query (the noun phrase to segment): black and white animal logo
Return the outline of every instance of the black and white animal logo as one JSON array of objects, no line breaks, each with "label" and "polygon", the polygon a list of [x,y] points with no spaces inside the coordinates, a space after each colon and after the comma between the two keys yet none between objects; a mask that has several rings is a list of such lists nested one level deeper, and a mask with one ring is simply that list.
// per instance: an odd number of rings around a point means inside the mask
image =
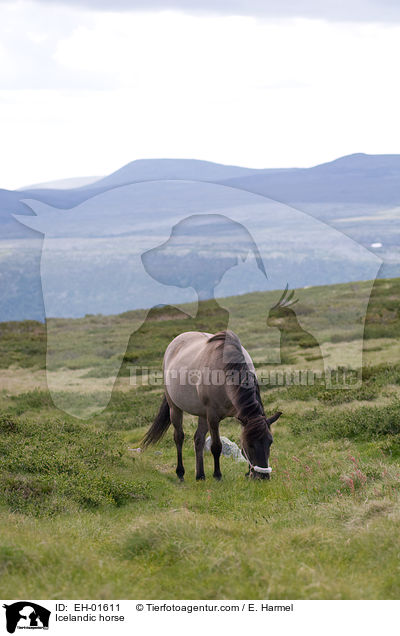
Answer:
[{"label": "black and white animal logo", "polygon": [[6,611],[6,627],[8,632],[13,634],[17,628],[30,629],[48,629],[50,616],[51,612],[43,607],[30,601],[21,601],[8,605],[4,604],[3,606]]}]

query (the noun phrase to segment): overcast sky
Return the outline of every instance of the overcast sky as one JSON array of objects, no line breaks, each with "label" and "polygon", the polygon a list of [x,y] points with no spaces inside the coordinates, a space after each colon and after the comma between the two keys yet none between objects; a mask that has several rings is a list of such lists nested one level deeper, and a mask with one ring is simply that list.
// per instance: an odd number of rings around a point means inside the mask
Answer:
[{"label": "overcast sky", "polygon": [[107,174],[133,159],[155,157],[189,157],[255,167],[309,166],[354,152],[400,153],[400,97],[398,65],[400,57],[400,3],[396,0],[313,1],[309,0],[162,0],[89,0],[64,3],[45,0],[26,2],[0,0],[0,187],[12,188],[31,183],[73,176]]}]

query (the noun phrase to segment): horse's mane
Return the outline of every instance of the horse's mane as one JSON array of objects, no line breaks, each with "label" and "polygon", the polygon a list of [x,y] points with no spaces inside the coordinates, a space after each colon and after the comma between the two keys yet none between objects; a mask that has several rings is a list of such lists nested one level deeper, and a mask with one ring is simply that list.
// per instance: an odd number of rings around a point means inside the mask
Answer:
[{"label": "horse's mane", "polygon": [[228,330],[219,332],[212,336],[206,341],[209,343],[217,343],[216,348],[222,350],[223,369],[228,373],[234,373],[238,380],[237,382],[229,385],[231,400],[237,410],[238,418],[244,426],[243,432],[247,439],[261,437],[265,432],[265,414],[261,398],[259,386],[256,376],[249,368],[248,364],[245,359],[240,341],[237,335],[231,331]]}]

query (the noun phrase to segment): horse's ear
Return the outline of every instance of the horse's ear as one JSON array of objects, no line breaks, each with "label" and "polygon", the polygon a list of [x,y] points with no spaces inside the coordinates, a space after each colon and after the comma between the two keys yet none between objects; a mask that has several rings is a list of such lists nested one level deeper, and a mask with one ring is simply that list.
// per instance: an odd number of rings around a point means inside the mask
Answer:
[{"label": "horse's ear", "polygon": [[275,421],[277,421],[282,414],[282,412],[278,411],[272,416],[268,418],[266,418],[268,426],[270,427]]}]

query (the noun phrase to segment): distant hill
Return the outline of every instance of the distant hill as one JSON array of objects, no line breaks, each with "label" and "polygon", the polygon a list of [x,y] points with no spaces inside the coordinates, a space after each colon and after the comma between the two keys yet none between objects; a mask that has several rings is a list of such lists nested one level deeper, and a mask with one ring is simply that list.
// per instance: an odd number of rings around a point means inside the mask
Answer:
[{"label": "distant hill", "polygon": [[110,175],[99,180],[96,184],[97,187],[113,187],[141,181],[164,180],[174,179],[217,182],[230,179],[247,177],[251,175],[258,175],[269,171],[245,168],[234,166],[229,166],[211,162],[191,159],[147,159],[133,161]]},{"label": "distant hill", "polygon": [[34,184],[18,188],[20,190],[45,189],[70,189],[84,187],[94,183],[102,178],[101,176],[93,176],[89,177],[80,177],[70,178],[58,180],[42,183]]},{"label": "distant hill", "polygon": [[376,155],[354,154],[310,168],[293,169],[282,172],[274,172],[264,171],[260,174],[242,175],[222,181],[226,184],[283,201],[290,204],[305,203],[367,204],[369,206],[400,206],[400,155]]},{"label": "distant hill", "polygon": [[[43,186],[11,191],[0,189],[0,320],[43,318],[43,303],[40,290],[40,259],[42,235],[18,222],[13,215],[34,215],[25,200],[41,202],[54,209],[55,221],[60,213],[60,226],[66,229],[68,237],[82,234],[102,240],[106,237],[128,237],[134,221],[135,231],[142,224],[143,246],[161,227],[170,228],[193,209],[202,214],[212,213],[229,214],[233,199],[243,209],[237,217],[246,224],[246,219],[252,219],[252,227],[264,245],[268,246],[264,213],[245,198],[245,193],[260,195],[302,211],[327,224],[379,256],[384,261],[381,276],[400,276],[400,155],[376,155],[354,154],[310,168],[270,169],[258,170],[189,159],[152,159],[133,161],[107,177],[72,188],[68,182],[64,188]],[[363,277],[363,272],[356,267],[351,276],[337,263],[338,278],[311,234],[308,242],[302,242],[303,262],[297,273],[296,286],[306,279],[308,284],[320,284],[351,280]],[[279,285],[284,285],[293,273],[292,256],[288,251],[279,262]],[[291,228],[288,219],[295,218],[284,212],[285,206],[277,206],[282,239],[296,231],[296,224]],[[165,181],[186,181],[184,202],[164,189]],[[75,309],[65,315],[84,315],[87,295],[82,286],[74,296]],[[143,288],[132,296],[131,307],[145,306],[151,300]],[[147,188],[136,189],[130,223],[127,216],[133,189],[120,187],[149,181]],[[240,274],[230,285],[229,294],[249,292]],[[79,222],[64,211],[78,206],[86,211]],[[125,305],[116,307],[110,295],[109,304],[102,304],[102,311],[112,313],[123,310]],[[218,189],[200,187],[203,182],[224,186]],[[64,298],[58,305],[66,313],[69,300]],[[22,251],[20,239],[30,239]],[[115,275],[124,265],[120,263],[113,271]],[[103,258],[102,268],[108,267]],[[122,258],[116,253],[116,262]]]},{"label": "distant hill", "polygon": [[400,155],[376,155],[354,154],[309,168],[269,169],[258,170],[189,159],[153,159],[133,161],[110,175],[82,187],[62,189],[36,186],[15,191],[0,190],[0,229],[2,237],[21,237],[21,229],[12,218],[13,214],[29,214],[27,208],[21,203],[22,199],[34,199],[62,209],[73,207],[94,196],[111,188],[138,182],[170,179],[204,181],[222,184],[265,196],[299,208],[318,218],[334,222],[343,210],[345,215],[349,212],[362,216],[367,212],[400,207]]}]

